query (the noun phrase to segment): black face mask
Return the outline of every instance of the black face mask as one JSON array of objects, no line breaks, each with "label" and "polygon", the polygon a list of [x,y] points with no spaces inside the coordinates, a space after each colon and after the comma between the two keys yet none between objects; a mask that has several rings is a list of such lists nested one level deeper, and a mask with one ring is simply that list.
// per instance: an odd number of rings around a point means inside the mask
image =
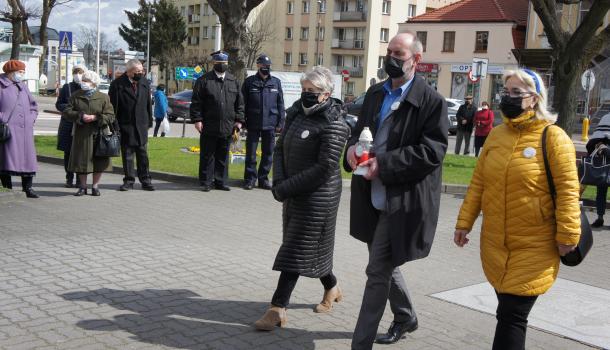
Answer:
[{"label": "black face mask", "polygon": [[214,70],[220,73],[224,73],[226,72],[228,68],[228,64],[224,63],[217,63],[213,65],[214,69]]},{"label": "black face mask", "polygon": [[506,95],[502,97],[500,104],[500,109],[505,116],[510,119],[514,119],[523,113],[524,109],[522,107],[522,103],[523,97],[513,97]]},{"label": "black face mask", "polygon": [[260,73],[265,76],[269,76],[270,74],[270,70],[272,70],[268,67],[261,67],[259,70]]},{"label": "black face mask", "polygon": [[302,92],[301,95],[301,101],[302,105],[306,108],[310,108],[314,106],[319,103],[318,98],[319,94],[318,93],[310,92]]},{"label": "black face mask", "polygon": [[137,82],[138,81],[143,77],[143,74],[141,73],[135,73],[132,78],[133,80]]},{"label": "black face mask", "polygon": [[384,62],[384,69],[390,78],[399,78],[404,76],[405,74],[402,67],[406,61],[390,56],[386,56]]}]

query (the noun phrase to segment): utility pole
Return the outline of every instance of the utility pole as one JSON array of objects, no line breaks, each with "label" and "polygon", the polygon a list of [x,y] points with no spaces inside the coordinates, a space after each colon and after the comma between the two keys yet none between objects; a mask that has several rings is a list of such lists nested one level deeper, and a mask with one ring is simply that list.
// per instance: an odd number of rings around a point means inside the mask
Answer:
[{"label": "utility pole", "polygon": [[317,0],[318,8],[317,15],[316,44],[316,55],[314,65],[315,66],[320,64],[319,59],[319,51],[320,31],[320,26],[321,22],[320,13],[322,9],[322,0]]},{"label": "utility pole", "polygon": [[215,31],[215,36],[214,51],[219,51],[221,48],[221,41],[222,43],[221,37],[221,33],[222,33],[220,20],[218,15],[216,13],[216,24],[214,25]]},{"label": "utility pole", "polygon": [[148,11],[147,22],[148,20],[147,29],[147,68],[146,73],[152,81],[152,76],[150,73],[150,35],[151,15],[151,6],[152,5],[148,4]]},{"label": "utility pole", "polygon": [[[97,42],[96,59],[96,63],[95,65],[96,69],[96,73],[99,74],[99,70],[100,50],[100,25],[101,5],[101,0],[98,0],[98,4],[97,23]],[[67,76],[66,74],[66,78],[67,80]]]}]

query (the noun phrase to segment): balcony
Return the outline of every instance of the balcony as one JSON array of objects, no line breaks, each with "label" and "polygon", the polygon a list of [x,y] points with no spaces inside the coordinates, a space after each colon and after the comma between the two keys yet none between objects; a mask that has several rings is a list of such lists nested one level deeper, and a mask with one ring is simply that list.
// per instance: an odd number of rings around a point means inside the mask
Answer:
[{"label": "balcony", "polygon": [[367,13],[364,11],[342,11],[340,12],[334,12],[334,15],[333,20],[336,21],[366,21],[367,19]]},{"label": "balcony", "polygon": [[364,40],[360,39],[350,39],[342,40],[334,38],[332,41],[331,47],[333,48],[346,49],[357,49],[361,50],[364,49]]},{"label": "balcony", "polygon": [[189,14],[188,17],[188,23],[199,23],[200,21],[200,15],[194,14]]},{"label": "balcony", "polygon": [[331,69],[334,72],[341,74],[343,70],[347,70],[350,74],[350,77],[356,78],[360,78],[363,77],[363,67],[354,67],[336,66],[332,66]]}]

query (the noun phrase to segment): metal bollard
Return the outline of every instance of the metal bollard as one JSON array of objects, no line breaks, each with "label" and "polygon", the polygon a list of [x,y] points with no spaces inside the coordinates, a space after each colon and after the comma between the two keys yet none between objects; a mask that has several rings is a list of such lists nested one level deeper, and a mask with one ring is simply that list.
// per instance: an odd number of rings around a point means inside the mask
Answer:
[{"label": "metal bollard", "polygon": [[186,117],[184,117],[183,120],[182,127],[183,125],[182,132],[182,136],[180,137],[184,138],[185,136],[186,121]]},{"label": "metal bollard", "polygon": [[587,141],[588,139],[588,133],[589,129],[590,121],[588,117],[586,117],[583,119],[582,126],[582,131],[581,140],[583,141]]}]

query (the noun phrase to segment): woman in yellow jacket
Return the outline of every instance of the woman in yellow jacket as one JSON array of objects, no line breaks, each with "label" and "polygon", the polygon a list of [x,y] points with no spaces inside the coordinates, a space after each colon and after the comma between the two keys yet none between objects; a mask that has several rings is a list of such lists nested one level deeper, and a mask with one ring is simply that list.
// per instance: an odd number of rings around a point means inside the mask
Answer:
[{"label": "woman in yellow jacket", "polygon": [[489,135],[481,156],[478,161],[457,221],[454,242],[462,248],[468,241],[467,236],[481,211],[483,215],[480,243],[481,256],[484,273],[496,292],[498,300],[497,321],[493,349],[524,349],[528,315],[538,295],[545,293],[555,281],[559,268],[560,257],[573,250],[580,238],[579,182],[577,174],[574,144],[566,133],[557,126],[549,126],[547,133],[547,154],[557,193],[555,208],[548,186],[542,152],[542,134],[545,128],[556,120],[556,116],[547,111],[546,90],[539,75],[531,70],[507,71],[503,78],[505,85],[500,106],[505,122],[494,128]]}]

